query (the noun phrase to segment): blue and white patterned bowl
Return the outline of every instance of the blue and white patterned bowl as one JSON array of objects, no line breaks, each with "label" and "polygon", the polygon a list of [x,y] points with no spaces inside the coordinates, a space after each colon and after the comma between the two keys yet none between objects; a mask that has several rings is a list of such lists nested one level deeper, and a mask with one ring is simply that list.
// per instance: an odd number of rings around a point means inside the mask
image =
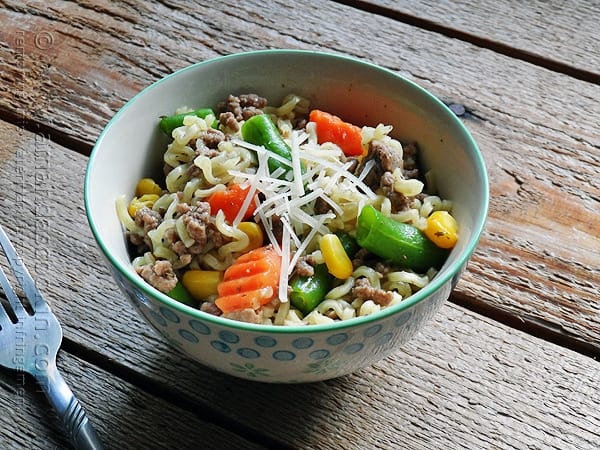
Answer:
[{"label": "blue and white patterned bowl", "polygon": [[[310,382],[337,377],[354,371],[384,357],[414,336],[433,316],[450,295],[476,246],[485,222],[488,206],[488,181],[482,157],[471,135],[450,110],[430,93],[393,72],[352,58],[324,53],[293,50],[267,50],[226,56],[193,65],[168,76],[145,89],[125,105],[108,124],[95,145],[87,167],[84,192],[86,212],[92,232],[119,286],[147,322],[172,345],[206,366],[241,378],[280,383]],[[214,105],[231,93],[255,92],[269,99],[280,99],[292,91],[310,99],[312,105],[342,116],[350,121],[374,126],[378,123],[393,124],[396,139],[419,142],[422,155],[422,165],[436,173],[437,187],[442,197],[452,200],[461,233],[459,242],[438,274],[429,285],[403,302],[373,315],[327,325],[283,327],[246,324],[206,314],[177,302],[146,284],[132,269],[121,227],[115,211],[115,199],[120,195],[133,193],[136,181],[154,167],[159,170],[166,141],[156,128],[157,118],[183,105],[194,106]]]}]

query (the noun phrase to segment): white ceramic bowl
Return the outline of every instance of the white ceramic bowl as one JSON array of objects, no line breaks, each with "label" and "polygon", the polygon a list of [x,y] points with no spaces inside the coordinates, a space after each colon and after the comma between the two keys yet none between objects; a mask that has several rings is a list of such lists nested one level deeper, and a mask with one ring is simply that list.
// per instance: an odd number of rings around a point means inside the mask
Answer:
[{"label": "white ceramic bowl", "polygon": [[[204,365],[238,377],[269,382],[309,382],[341,376],[377,361],[395,350],[422,328],[446,300],[465,268],[482,232],[488,209],[488,182],[483,160],[476,144],[465,127],[445,105],[422,88],[391,71],[351,58],[318,52],[290,50],[268,50],[230,55],[195,64],[159,80],[139,93],[112,118],[98,139],[88,163],[84,191],[86,212],[92,232],[119,286],[146,321],[170,343]],[[115,199],[121,194],[132,195],[137,180],[161,170],[166,139],[157,128],[157,117],[170,114],[183,104],[192,107],[214,106],[228,94],[256,92],[275,104],[291,91],[309,98],[312,106],[342,116],[345,120],[362,125],[390,124],[394,126],[393,136],[402,141],[417,141],[421,150],[422,164],[436,173],[437,187],[442,197],[454,201],[453,213],[460,225],[460,239],[437,276],[424,288],[403,302],[373,315],[327,325],[296,327],[265,326],[238,322],[206,314],[173,300],[145,283],[132,268],[122,229],[115,210]]]}]

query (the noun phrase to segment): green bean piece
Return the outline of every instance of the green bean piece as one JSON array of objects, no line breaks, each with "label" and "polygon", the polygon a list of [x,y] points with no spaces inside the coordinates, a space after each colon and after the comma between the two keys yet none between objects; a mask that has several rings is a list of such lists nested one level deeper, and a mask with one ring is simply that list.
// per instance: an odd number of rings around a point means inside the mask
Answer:
[{"label": "green bean piece", "polygon": [[291,149],[281,135],[277,127],[267,114],[260,114],[251,117],[245,121],[241,128],[242,137],[245,141],[255,145],[262,146],[268,150],[289,161],[289,164],[273,158],[268,158],[268,166],[271,173],[281,167],[286,170],[280,178],[289,180],[288,175],[292,170],[291,163]]},{"label": "green bean piece", "polygon": [[332,281],[332,277],[329,273],[326,264],[320,264],[314,267],[314,273],[311,277],[295,275],[290,284],[291,290],[289,295],[289,299],[292,305],[304,314],[307,314],[316,308],[324,299],[327,292],[331,289]]},{"label": "green bean piece", "polygon": [[343,231],[339,231],[334,233],[336,234],[340,240],[345,251],[349,258],[353,258],[360,248],[360,247],[356,241],[356,239],[352,237],[349,233]]},{"label": "green bean piece", "polygon": [[176,300],[189,306],[196,307],[198,306],[198,302],[191,296],[187,290],[179,280],[177,284],[172,290],[167,293],[168,296]]},{"label": "green bean piece", "polygon": [[183,121],[186,116],[194,115],[203,119],[212,114],[215,120],[211,126],[213,128],[217,128],[218,122],[215,114],[213,110],[209,108],[202,108],[194,111],[167,116],[162,117],[159,123],[160,129],[165,133],[170,136],[175,128],[177,128],[183,125]]},{"label": "green bean piece", "polygon": [[412,225],[398,222],[385,216],[369,204],[362,209],[358,219],[356,238],[359,245],[385,260],[388,260],[405,268],[412,269],[417,272],[423,272],[432,267],[440,268],[447,257],[449,252],[438,247],[431,241],[416,227]]}]

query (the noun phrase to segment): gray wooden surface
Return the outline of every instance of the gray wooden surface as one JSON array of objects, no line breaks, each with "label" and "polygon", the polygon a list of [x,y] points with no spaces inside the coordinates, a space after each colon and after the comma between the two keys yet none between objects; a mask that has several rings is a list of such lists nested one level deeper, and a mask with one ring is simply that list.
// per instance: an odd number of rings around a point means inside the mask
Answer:
[{"label": "gray wooden surface", "polygon": [[[0,41],[0,218],[62,323],[65,339],[58,365],[95,422],[108,448],[458,448],[521,448],[592,449],[600,446],[599,372],[600,192],[599,86],[409,22],[333,2],[209,2],[193,9],[190,2],[79,3],[2,2]],[[461,117],[482,148],[492,183],[492,206],[486,231],[469,267],[446,306],[420,336],[380,363],[344,378],[309,385],[277,386],[250,383],[224,376],[191,362],[158,339],[125,301],[102,264],[85,219],[81,192],[88,151],[110,116],[142,87],[189,63],[232,52],[273,47],[313,48],[356,56],[390,68],[428,88],[446,102],[463,105],[467,112]],[[65,441],[54,415],[29,379],[24,387],[13,372],[0,371],[0,412],[0,441],[0,448],[64,448]],[[566,24],[581,20],[567,8],[557,8],[553,17],[520,11],[516,16],[513,35],[498,34],[483,2],[471,8],[457,7],[450,25],[521,51],[545,52],[554,39],[518,32],[554,24],[552,31],[568,37]],[[563,64],[599,73],[598,65],[586,66],[578,56],[589,40],[585,29],[571,47],[553,46]],[[446,3],[425,2],[416,12],[400,1],[393,7],[432,21],[448,20]],[[600,13],[596,2],[574,2],[590,16]],[[548,8],[553,2],[532,2],[533,10]],[[597,60],[600,50],[593,47],[591,61]]]},{"label": "gray wooden surface", "polygon": [[[476,2],[464,0],[443,1],[427,0],[418,1],[404,0],[369,0],[363,7],[371,8],[376,6],[388,9],[380,12],[389,16],[397,16],[403,20],[449,35],[454,35],[482,46],[487,46],[521,59],[528,60],[540,65],[545,65],[597,83],[600,78],[600,58],[598,47],[600,4],[597,0],[581,1],[571,1],[559,0],[524,2],[519,0],[480,0]],[[350,2],[359,5],[363,2]]]}]

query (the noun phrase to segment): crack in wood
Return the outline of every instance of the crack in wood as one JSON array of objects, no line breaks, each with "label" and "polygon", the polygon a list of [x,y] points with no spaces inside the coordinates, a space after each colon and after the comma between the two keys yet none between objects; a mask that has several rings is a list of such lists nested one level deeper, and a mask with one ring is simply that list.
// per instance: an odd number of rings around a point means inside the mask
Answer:
[{"label": "crack in wood", "polygon": [[62,342],[61,349],[102,369],[146,392],[151,395],[162,399],[169,403],[174,404],[196,416],[204,422],[211,423],[226,430],[235,430],[236,434],[251,442],[270,448],[275,448],[283,450],[292,449],[293,447],[232,418],[227,416],[223,413],[209,404],[191,400],[190,397],[152,378],[134,370],[92,349],[65,337]]},{"label": "crack in wood", "polygon": [[486,317],[497,322],[526,333],[548,342],[558,345],[589,357],[595,360],[600,360],[600,345],[585,341],[559,324],[554,323],[532,316],[524,314],[516,315],[499,307],[495,307],[469,296],[454,292],[449,299],[450,302]]},{"label": "crack in wood", "polygon": [[434,21],[417,17],[413,15],[379,5],[375,5],[359,0],[334,0],[338,3],[358,9],[362,11],[372,13],[432,32],[438,33],[447,37],[461,40],[482,48],[487,49],[506,56],[539,66],[552,71],[600,86],[600,73],[594,72],[576,67],[532,52],[518,49],[509,45],[454,28],[446,26]]}]

